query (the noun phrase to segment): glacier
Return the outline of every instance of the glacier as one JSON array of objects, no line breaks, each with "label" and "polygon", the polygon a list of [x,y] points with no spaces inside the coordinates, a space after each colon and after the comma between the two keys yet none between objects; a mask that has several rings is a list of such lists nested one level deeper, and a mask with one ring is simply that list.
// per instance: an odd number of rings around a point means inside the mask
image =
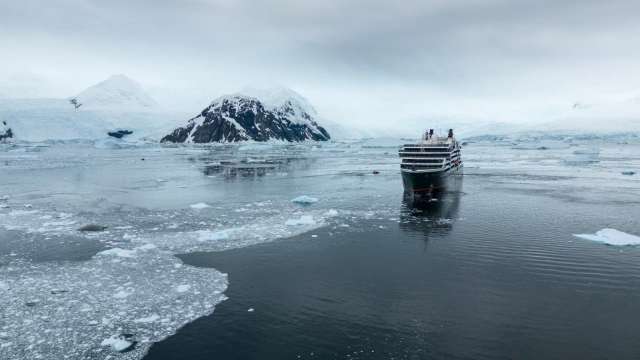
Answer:
[{"label": "glacier", "polygon": [[186,116],[183,112],[167,110],[158,105],[144,90],[141,85],[124,75],[114,75],[103,81],[90,87],[76,95],[68,98],[40,98],[26,99],[0,98],[0,120],[9,124],[13,131],[14,140],[35,142],[50,140],[103,139],[108,137],[108,132],[124,129],[133,131],[132,138],[137,139],[148,138],[158,140],[164,134],[177,126],[179,120]]}]

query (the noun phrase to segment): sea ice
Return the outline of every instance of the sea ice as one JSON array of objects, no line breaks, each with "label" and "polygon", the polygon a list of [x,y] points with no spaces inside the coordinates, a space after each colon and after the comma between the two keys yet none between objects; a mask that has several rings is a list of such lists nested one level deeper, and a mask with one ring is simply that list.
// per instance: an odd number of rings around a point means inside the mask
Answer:
[{"label": "sea ice", "polygon": [[325,216],[329,218],[331,217],[335,217],[339,214],[337,210],[333,209],[330,209],[324,213],[324,217]]},{"label": "sea ice", "polygon": [[198,235],[198,240],[203,242],[208,241],[228,240],[234,229],[227,229],[225,230],[215,231],[205,230],[201,230],[197,231]]},{"label": "sea ice", "polygon": [[294,218],[290,219],[285,222],[285,225],[290,226],[312,225],[316,224],[315,219],[314,221],[313,216],[309,215],[304,215],[299,218]]},{"label": "sea ice", "polygon": [[[242,223],[236,222],[230,223],[231,227],[223,228],[218,227],[211,229],[171,232],[143,235],[131,238],[132,242],[151,243],[162,249],[180,253],[196,251],[219,251],[233,249],[266,242],[297,235],[325,226],[332,213],[326,215],[324,210],[309,211],[299,218],[289,218],[289,212],[277,213],[271,216],[260,216],[252,218],[250,222]],[[208,226],[205,222],[197,226]],[[264,209],[259,209],[260,212],[265,213]]]},{"label": "sea ice", "polygon": [[[227,276],[213,269],[178,266],[182,262],[169,252],[148,246],[129,251],[135,252],[135,257],[114,256],[117,252],[100,253],[88,261],[76,262],[17,263],[0,268],[0,277],[7,288],[0,291],[0,330],[3,334],[2,344],[12,344],[0,348],[0,359],[105,359],[126,348],[126,359],[141,359],[151,344],[167,337],[186,324],[213,311],[216,304],[226,299],[223,293],[227,286]],[[177,283],[180,290],[189,287],[190,291],[181,292],[175,291]],[[124,342],[138,343],[132,348]],[[117,296],[133,293],[127,297]]]},{"label": "sea ice", "polygon": [[184,284],[182,285],[180,285],[175,288],[177,292],[183,293],[189,291],[191,287],[190,285]]},{"label": "sea ice", "polygon": [[207,204],[203,202],[199,202],[201,203],[198,203],[190,205],[191,208],[194,209],[198,210],[211,207]]},{"label": "sea ice", "polygon": [[130,250],[118,248],[114,248],[106,250],[105,250],[96,254],[99,256],[115,256],[122,257],[131,258],[135,257],[136,251],[134,250]]},{"label": "sea ice", "polygon": [[290,200],[294,203],[300,204],[307,205],[318,202],[318,199],[316,198],[305,195],[302,195]]},{"label": "sea ice", "polygon": [[134,322],[139,323],[149,323],[154,322],[160,319],[160,316],[156,314],[152,314],[152,315],[134,320]]},{"label": "sea ice", "polygon": [[132,342],[128,341],[124,338],[121,336],[114,335],[102,341],[101,344],[103,346],[110,346],[114,351],[121,352],[126,350],[130,348],[133,344]]},{"label": "sea ice", "polygon": [[629,245],[640,245],[640,237],[620,231],[615,229],[606,228],[599,231],[594,234],[574,234],[575,237],[577,237],[593,241],[600,242],[604,243],[608,245],[622,246]]}]

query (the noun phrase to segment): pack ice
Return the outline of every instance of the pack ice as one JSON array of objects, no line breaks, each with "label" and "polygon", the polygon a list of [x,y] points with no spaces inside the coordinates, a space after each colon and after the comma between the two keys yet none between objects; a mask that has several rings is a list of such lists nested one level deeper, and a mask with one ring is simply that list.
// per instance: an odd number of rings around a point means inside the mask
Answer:
[{"label": "pack ice", "polygon": [[152,343],[168,337],[181,327],[197,318],[211,313],[217,303],[225,299],[224,292],[227,286],[227,276],[213,269],[201,269],[183,265],[175,256],[150,245],[145,245],[130,249],[115,248],[98,253],[88,262],[10,264],[0,268],[0,320],[0,359],[141,359]]}]

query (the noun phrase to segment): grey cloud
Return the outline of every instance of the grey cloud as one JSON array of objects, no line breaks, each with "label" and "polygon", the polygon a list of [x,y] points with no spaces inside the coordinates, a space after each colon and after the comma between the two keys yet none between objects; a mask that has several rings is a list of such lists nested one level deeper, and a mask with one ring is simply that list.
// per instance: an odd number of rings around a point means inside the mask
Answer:
[{"label": "grey cloud", "polygon": [[[28,71],[59,79],[74,73],[73,90],[114,72],[124,72],[153,87],[193,88],[193,92],[216,94],[257,81],[275,81],[306,89],[317,96],[314,100],[328,110],[341,106],[348,90],[355,99],[372,87],[387,84],[398,92],[386,96],[403,99],[412,107],[426,94],[445,103],[458,101],[477,103],[488,102],[486,107],[499,114],[507,103],[520,102],[525,109],[548,106],[549,97],[563,95],[558,103],[567,102],[588,92],[638,87],[640,79],[640,51],[634,41],[640,36],[639,3],[634,1],[473,1],[363,1],[214,0],[103,1],[93,0],[59,0],[55,5],[33,0],[3,2],[0,6],[0,48],[11,55],[0,60],[5,72]],[[399,91],[402,87],[413,90],[415,97]],[[344,109],[335,113],[349,113]]]}]

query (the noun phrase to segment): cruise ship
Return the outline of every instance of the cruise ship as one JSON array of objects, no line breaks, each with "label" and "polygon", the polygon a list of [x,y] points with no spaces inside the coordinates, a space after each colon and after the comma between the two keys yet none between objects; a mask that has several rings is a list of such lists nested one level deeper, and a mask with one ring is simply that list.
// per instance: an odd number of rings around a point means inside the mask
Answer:
[{"label": "cruise ship", "polygon": [[461,175],[463,166],[461,155],[461,148],[458,142],[455,138],[452,129],[449,130],[447,137],[436,136],[431,128],[423,137],[419,143],[403,145],[399,151],[399,156],[401,160],[401,171],[405,192],[412,193],[432,193],[442,191],[446,191],[448,187],[455,179],[456,175]]}]

